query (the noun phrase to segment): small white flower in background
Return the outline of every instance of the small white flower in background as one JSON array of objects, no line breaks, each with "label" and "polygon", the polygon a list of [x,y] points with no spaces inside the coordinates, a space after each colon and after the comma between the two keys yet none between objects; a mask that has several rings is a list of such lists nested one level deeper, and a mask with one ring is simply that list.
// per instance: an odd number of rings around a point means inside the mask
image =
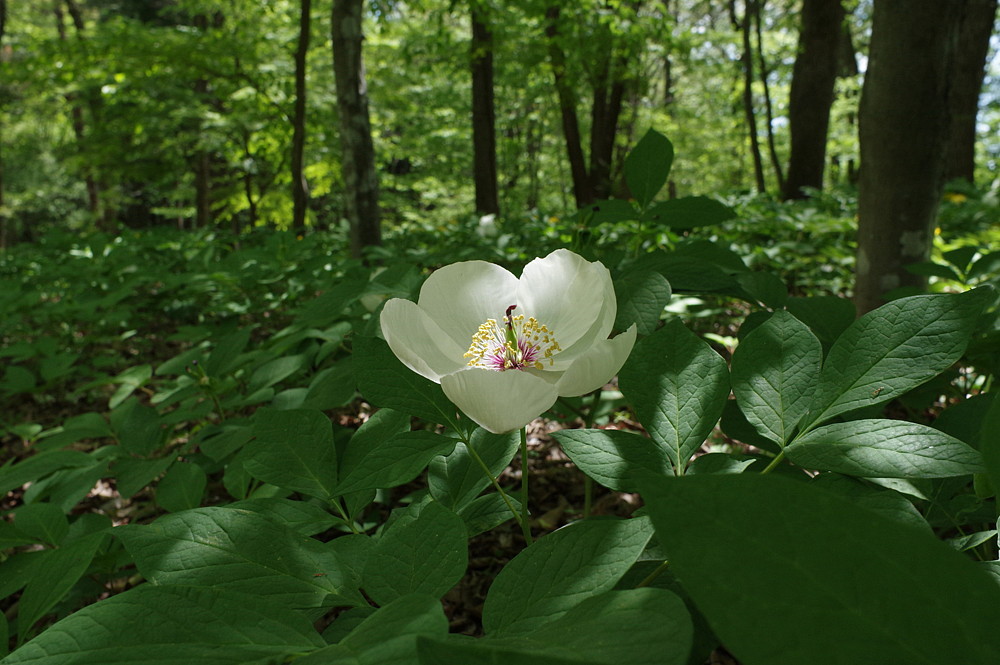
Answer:
[{"label": "small white flower in background", "polygon": [[498,235],[498,228],[496,222],[496,214],[491,213],[480,217],[477,224],[476,233],[483,238],[491,238]]},{"label": "small white flower in background", "polygon": [[520,428],[550,408],[559,396],[579,396],[600,388],[616,374],[627,358],[636,339],[636,326],[608,340],[618,310],[609,271],[599,262],[589,262],[569,250],[561,249],[527,264],[520,278],[499,266],[482,261],[459,262],[436,270],[422,286],[417,303],[401,299],[388,300],[381,314],[381,330],[393,353],[411,370],[441,385],[447,397],[480,426],[499,434]]}]

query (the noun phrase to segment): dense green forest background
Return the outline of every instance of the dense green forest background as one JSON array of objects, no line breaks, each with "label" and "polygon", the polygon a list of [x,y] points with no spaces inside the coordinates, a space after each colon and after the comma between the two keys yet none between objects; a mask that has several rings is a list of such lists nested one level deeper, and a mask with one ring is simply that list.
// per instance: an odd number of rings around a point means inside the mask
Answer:
[{"label": "dense green forest background", "polygon": [[198,663],[612,665],[777,665],[903,662],[994,664],[1000,645],[997,491],[1000,487],[1000,323],[1000,61],[994,0],[0,0],[0,664],[75,665]]},{"label": "dense green forest background", "polygon": [[[802,175],[790,144],[795,122],[823,135],[820,181],[808,174],[804,184],[829,190],[856,184],[859,172],[858,103],[872,35],[873,3],[866,1],[830,2],[777,0],[740,3],[685,0],[662,2],[443,2],[341,2],[221,0],[4,0],[0,102],[3,244],[36,239],[53,227],[78,231],[168,225],[186,228],[226,225],[236,232],[257,226],[337,229],[351,216],[351,168],[359,159],[345,154],[346,107],[338,108],[332,38],[353,12],[363,24],[362,100],[370,125],[379,217],[385,232],[475,225],[479,214],[497,213],[510,222],[564,215],[595,199],[627,196],[621,176],[623,155],[650,126],[671,137],[678,155],[666,195],[764,193],[791,198]],[[960,40],[979,105],[972,144],[976,160],[951,172],[991,188],[1000,151],[998,72],[987,46],[994,2],[973,2],[981,37]],[[815,115],[796,121],[794,77],[823,58],[835,65],[826,131]],[[807,91],[806,102],[824,114],[824,97]],[[955,89],[961,83],[953,71],[948,77]]]}]

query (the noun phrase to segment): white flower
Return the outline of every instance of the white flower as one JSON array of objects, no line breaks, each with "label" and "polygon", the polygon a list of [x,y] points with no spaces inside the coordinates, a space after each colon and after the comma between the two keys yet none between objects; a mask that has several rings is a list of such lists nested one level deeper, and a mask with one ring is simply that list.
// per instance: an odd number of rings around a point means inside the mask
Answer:
[{"label": "white flower", "polygon": [[422,286],[417,303],[401,299],[388,300],[381,314],[381,330],[392,351],[408,368],[441,385],[447,397],[479,425],[496,434],[519,429],[551,407],[559,396],[579,396],[600,388],[618,372],[628,356],[636,339],[636,326],[612,339],[608,339],[618,310],[609,271],[599,262],[591,263],[572,252],[562,249],[528,263],[519,279],[500,266],[481,261],[460,262],[436,270]]}]

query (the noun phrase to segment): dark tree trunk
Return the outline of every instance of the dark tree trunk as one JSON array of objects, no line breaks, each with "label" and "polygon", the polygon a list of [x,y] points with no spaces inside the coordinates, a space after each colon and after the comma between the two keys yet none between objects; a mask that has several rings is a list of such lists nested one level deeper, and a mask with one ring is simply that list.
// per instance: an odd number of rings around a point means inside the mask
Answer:
[{"label": "dark tree trunk", "polygon": [[767,131],[766,132],[769,156],[776,178],[779,190],[784,187],[784,178],[782,166],[777,153],[773,126],[774,122],[773,108],[768,78],[770,73],[764,53],[761,16],[764,8],[765,0],[759,0],[754,13],[754,19],[758,56],[760,68],[760,78],[763,88]]},{"label": "dark tree trunk", "polygon": [[565,52],[559,42],[559,31],[560,9],[559,5],[549,5],[546,14],[546,34],[556,90],[558,96],[564,136],[573,184],[574,197],[578,209],[595,200],[590,190],[577,113],[577,100],[567,73],[567,65]]},{"label": "dark tree trunk", "polygon": [[306,135],[306,112],[307,90],[306,81],[307,59],[310,37],[311,15],[311,0],[300,0],[299,36],[295,56],[295,99],[293,117],[293,135],[291,157],[291,172],[293,207],[292,229],[299,234],[304,231],[309,193],[308,186],[304,173],[304,150]]},{"label": "dark tree trunk", "polygon": [[380,213],[378,203],[378,184],[370,125],[367,94],[362,55],[362,0],[334,0],[332,11],[332,48],[342,155],[342,169],[345,185],[345,208],[350,227],[351,256],[361,258],[365,247],[381,244]]},{"label": "dark tree trunk", "polygon": [[864,313],[882,304],[886,293],[903,286],[924,287],[924,278],[907,272],[906,265],[926,260],[931,246],[933,222],[941,192],[944,169],[943,153],[948,129],[948,87],[961,7],[965,0],[875,0],[868,70],[862,92],[859,115],[861,159],[859,191],[859,222],[855,298],[859,312]]},{"label": "dark tree trunk", "polygon": [[[210,226],[214,221],[212,208],[213,202],[213,164],[214,160],[212,153],[200,144],[201,126],[195,126],[192,131],[199,136],[199,144],[191,157],[191,163],[194,174],[195,196],[195,216],[194,227],[203,228]],[[197,97],[203,104],[218,106],[218,101],[211,96],[209,80],[201,77],[194,82],[194,89]],[[207,15],[201,14],[194,17],[194,26],[200,30],[208,30],[209,26],[220,28],[224,23],[224,16],[220,13],[216,13],[211,18],[211,25]]]},{"label": "dark tree trunk", "polygon": [[753,54],[751,42],[752,18],[757,8],[757,0],[746,0],[741,25],[743,52],[742,56],[744,80],[743,95],[743,101],[744,113],[750,140],[751,153],[753,161],[755,181],[758,192],[766,192],[766,186],[762,158],[757,130],[752,88],[754,76],[753,67]]},{"label": "dark tree trunk", "polygon": [[[579,209],[599,198],[610,196],[615,143],[627,82],[626,75],[627,57],[616,52],[614,38],[610,31],[594,34],[592,38],[603,40],[603,50],[591,77],[593,82],[589,148],[589,164],[584,154],[583,141],[577,113],[577,100],[573,83],[568,74],[566,53],[561,42],[560,26],[561,12],[559,4],[550,4],[546,12],[546,36],[560,108],[564,136],[573,184],[574,199]],[[638,1],[630,9],[637,12]]]},{"label": "dark tree trunk", "polygon": [[803,188],[822,189],[823,183],[830,112],[834,99],[834,91],[841,55],[845,12],[841,0],[804,0],[801,13],[801,24],[798,43],[798,51],[793,70],[789,101],[789,116],[791,147],[787,176],[782,192],[783,199],[807,198]]},{"label": "dark tree trunk", "polygon": [[976,121],[980,96],[985,74],[987,56],[997,8],[997,0],[966,0],[960,21],[958,43],[950,76],[951,81],[949,95],[950,124],[945,156],[945,181],[959,178],[974,183],[976,130]]},{"label": "dark tree trunk", "polygon": [[[4,163],[2,154],[3,136],[3,124],[2,107],[0,107],[0,250],[6,249],[8,245],[9,224],[8,217],[5,206],[4,193]],[[0,58],[3,58],[3,45],[6,25],[7,13],[7,0],[0,0]]]},{"label": "dark tree trunk", "polygon": [[[69,93],[64,96],[71,107],[71,124],[81,154],[85,152],[86,136],[85,122],[83,109],[75,93]],[[94,176],[92,167],[85,164],[83,169],[88,205],[88,209],[95,221],[100,221],[100,190],[97,180]],[[65,19],[61,5],[58,1],[53,8],[59,39],[64,42],[68,39],[66,32]],[[76,25],[78,30],[83,26]],[[74,20],[78,19],[74,15]]]},{"label": "dark tree trunk", "polygon": [[471,55],[473,155],[473,166],[476,212],[481,215],[499,214],[499,199],[498,195],[494,97],[493,43],[487,15],[488,9],[474,1],[471,8]]},{"label": "dark tree trunk", "polygon": [[609,198],[611,191],[611,167],[614,155],[614,148],[625,89],[625,84],[622,76],[625,64],[620,58],[614,56],[610,47],[598,70],[593,95],[590,150],[589,188],[594,199]]}]

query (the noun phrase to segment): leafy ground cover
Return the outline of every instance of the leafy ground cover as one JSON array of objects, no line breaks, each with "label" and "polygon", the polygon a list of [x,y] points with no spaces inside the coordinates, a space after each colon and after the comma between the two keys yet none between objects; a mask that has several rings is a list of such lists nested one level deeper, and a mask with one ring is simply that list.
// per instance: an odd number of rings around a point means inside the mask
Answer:
[{"label": "leafy ground cover", "polygon": [[[392,233],[370,267],[345,258],[343,236],[260,231],[234,239],[223,234],[161,231],[81,238],[53,234],[0,260],[0,353],[4,466],[0,467],[0,586],[4,663],[492,663],[702,663],[732,653],[741,663],[995,662],[1000,600],[995,487],[1000,487],[1000,406],[994,392],[1000,361],[996,285],[999,273],[989,197],[968,192],[945,203],[935,261],[920,268],[932,276],[931,294],[906,294],[860,319],[842,292],[850,278],[850,203],[834,196],[792,206],[761,200],[655,199],[669,171],[651,135],[629,160],[633,201],[608,201],[574,215],[448,224]],[[437,385],[404,367],[380,337],[379,314],[387,298],[416,299],[428,272],[457,260],[484,259],[514,270],[562,246],[609,267],[617,300],[616,331],[635,326],[640,337],[616,381],[589,395],[561,399],[522,433],[492,434],[462,418]]]}]

